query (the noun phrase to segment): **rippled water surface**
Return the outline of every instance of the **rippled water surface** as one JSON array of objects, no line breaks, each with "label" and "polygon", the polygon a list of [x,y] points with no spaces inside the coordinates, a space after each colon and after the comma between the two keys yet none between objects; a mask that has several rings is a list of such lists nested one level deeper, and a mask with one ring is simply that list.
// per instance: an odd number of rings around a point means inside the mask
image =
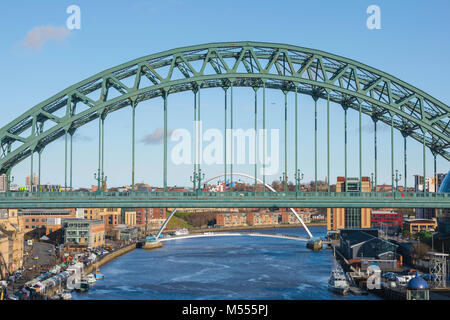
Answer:
[{"label": "rippled water surface", "polygon": [[[243,236],[241,237],[218,237],[178,240],[165,242],[162,248],[149,251],[137,249],[122,256],[103,266],[100,270],[106,278],[99,280],[85,293],[73,293],[73,299],[192,299],[379,299],[372,295],[359,297],[350,295],[345,297],[335,295],[327,289],[327,283],[333,264],[332,252],[328,248],[316,253],[307,249],[304,242],[285,239]],[[301,228],[285,228],[257,231],[266,233],[291,234],[306,236],[306,232]],[[326,227],[312,227],[311,232],[316,236],[324,236]]]}]

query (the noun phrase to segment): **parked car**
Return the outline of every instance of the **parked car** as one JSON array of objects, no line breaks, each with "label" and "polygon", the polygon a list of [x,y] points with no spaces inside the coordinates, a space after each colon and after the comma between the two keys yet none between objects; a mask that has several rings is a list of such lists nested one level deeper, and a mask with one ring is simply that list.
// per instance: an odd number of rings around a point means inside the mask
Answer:
[{"label": "parked car", "polygon": [[392,272],[387,272],[382,275],[382,277],[383,277],[388,280],[393,281],[395,281],[397,277],[397,274]]},{"label": "parked car", "polygon": [[397,285],[398,284],[404,286],[406,286],[409,281],[410,280],[416,276],[414,275],[398,275],[396,278]]}]

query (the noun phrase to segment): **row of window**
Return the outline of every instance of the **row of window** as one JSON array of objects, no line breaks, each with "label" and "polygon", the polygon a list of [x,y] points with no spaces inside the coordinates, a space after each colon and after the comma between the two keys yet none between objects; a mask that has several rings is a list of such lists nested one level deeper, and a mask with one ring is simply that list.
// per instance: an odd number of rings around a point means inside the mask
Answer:
[{"label": "row of window", "polygon": [[[33,218],[32,217],[31,222],[39,222],[39,219],[37,218]],[[46,222],[47,219],[46,218],[42,218],[41,221],[42,222]],[[29,222],[30,220],[31,219],[27,218],[26,217],[25,222]]]}]

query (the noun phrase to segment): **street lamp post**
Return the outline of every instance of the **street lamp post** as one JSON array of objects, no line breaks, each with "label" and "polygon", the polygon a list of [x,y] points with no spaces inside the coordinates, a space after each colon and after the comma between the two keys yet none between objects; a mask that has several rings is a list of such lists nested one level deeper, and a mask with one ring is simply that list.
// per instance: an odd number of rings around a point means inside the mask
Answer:
[{"label": "street lamp post", "polygon": [[301,173],[300,169],[298,169],[295,174],[296,186],[296,196],[301,189],[301,183],[300,183],[303,178],[304,178],[304,174],[302,173]]},{"label": "street lamp post", "polygon": [[[103,172],[100,176],[100,173],[94,173],[94,179],[97,180],[98,187],[97,189],[97,193],[99,193],[101,192],[102,187],[104,189],[104,182],[105,184],[107,180],[107,176],[104,176]],[[97,171],[100,172],[100,170]],[[102,190],[102,191],[106,191],[104,190]]]},{"label": "street lamp post", "polygon": [[278,178],[280,179],[280,183],[282,183],[284,192],[288,191],[287,190],[287,179],[286,172],[282,172],[282,177]]},{"label": "street lamp post", "polygon": [[372,191],[375,192],[376,192],[376,186],[374,184],[374,173],[371,173],[371,179]]},{"label": "street lamp post", "polygon": [[393,179],[396,183],[396,190],[395,190],[397,193],[398,189],[398,183],[401,179],[402,175],[398,173],[398,170],[395,170],[395,178],[394,180],[394,176],[393,174]]},{"label": "street lamp post", "polygon": [[195,193],[196,188],[195,185],[196,187],[197,175],[197,174],[194,170],[193,176],[190,176],[190,180],[193,184],[193,190]]},{"label": "street lamp post", "polygon": [[190,177],[190,179],[193,184],[194,191],[195,191],[195,187],[196,183],[198,185],[197,190],[198,195],[201,191],[201,181],[205,179],[205,174],[203,173],[202,175],[201,170],[201,168],[199,168],[198,171],[198,173],[194,172],[194,175]]}]

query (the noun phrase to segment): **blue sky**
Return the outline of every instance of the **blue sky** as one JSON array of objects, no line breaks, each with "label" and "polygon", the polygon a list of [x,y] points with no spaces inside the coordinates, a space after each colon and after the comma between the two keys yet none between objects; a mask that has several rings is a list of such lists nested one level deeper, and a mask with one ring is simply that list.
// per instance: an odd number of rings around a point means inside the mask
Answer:
[{"label": "blue sky", "polygon": [[[103,70],[142,56],[177,47],[211,42],[249,40],[284,43],[317,49],[354,59],[389,73],[425,91],[448,105],[450,101],[448,86],[450,47],[448,39],[450,28],[450,1],[300,1],[231,1],[226,2],[197,0],[141,1],[7,1],[0,2],[0,53],[2,76],[0,91],[0,127],[38,103],[69,86]],[[162,126],[162,104],[160,99],[142,103],[137,110],[137,144],[136,181],[157,185],[162,183],[162,144],[145,144],[139,141]],[[123,109],[107,117],[105,129],[105,171],[110,185],[118,186],[130,183],[131,110]],[[97,166],[97,121],[80,129],[74,144],[74,187],[94,185],[93,175]],[[307,96],[300,96],[301,117],[300,165],[307,181],[314,179],[313,136],[313,100]],[[27,34],[38,26],[64,27],[68,16],[65,9],[74,3],[81,8],[81,29],[60,35],[61,41],[49,40],[38,47],[25,41]],[[64,142],[58,141],[47,147],[43,154],[41,182],[64,184]],[[332,105],[332,147],[331,181],[335,182],[337,175],[343,175],[343,112],[340,106]],[[192,129],[192,93],[185,93],[169,97],[169,127]],[[223,113],[223,94],[220,89],[202,90],[202,115],[205,127],[223,128],[222,119],[217,117],[218,110]],[[390,183],[390,132],[387,126],[379,125],[379,182]],[[250,89],[236,89],[235,105],[236,109],[235,127],[250,128],[254,120],[248,120],[248,113],[252,106],[253,97]],[[358,114],[349,110],[349,176],[358,176]],[[326,176],[326,105],[322,100],[319,104],[319,179]],[[283,128],[282,115],[283,97],[281,93],[268,91],[268,128]],[[363,175],[373,173],[373,150],[372,121],[363,116],[364,138]],[[408,139],[408,185],[413,182],[412,175],[422,173],[422,148],[418,142]],[[193,166],[169,164],[169,184],[188,185]],[[369,30],[366,26],[366,8],[373,3],[381,7],[381,30]],[[395,137],[395,168],[403,172],[403,140],[397,131]],[[15,183],[23,184],[29,171],[29,160],[25,160],[14,168]],[[450,168],[447,161],[438,156],[438,172],[447,172]],[[204,167],[204,172],[210,176],[223,170],[221,166]],[[432,155],[427,150],[427,173],[433,172]],[[289,171],[293,172],[293,151],[288,158]],[[234,169],[251,173],[253,169],[247,166]],[[293,96],[290,96],[290,111],[293,116]],[[267,180],[279,179],[280,172]]]}]

